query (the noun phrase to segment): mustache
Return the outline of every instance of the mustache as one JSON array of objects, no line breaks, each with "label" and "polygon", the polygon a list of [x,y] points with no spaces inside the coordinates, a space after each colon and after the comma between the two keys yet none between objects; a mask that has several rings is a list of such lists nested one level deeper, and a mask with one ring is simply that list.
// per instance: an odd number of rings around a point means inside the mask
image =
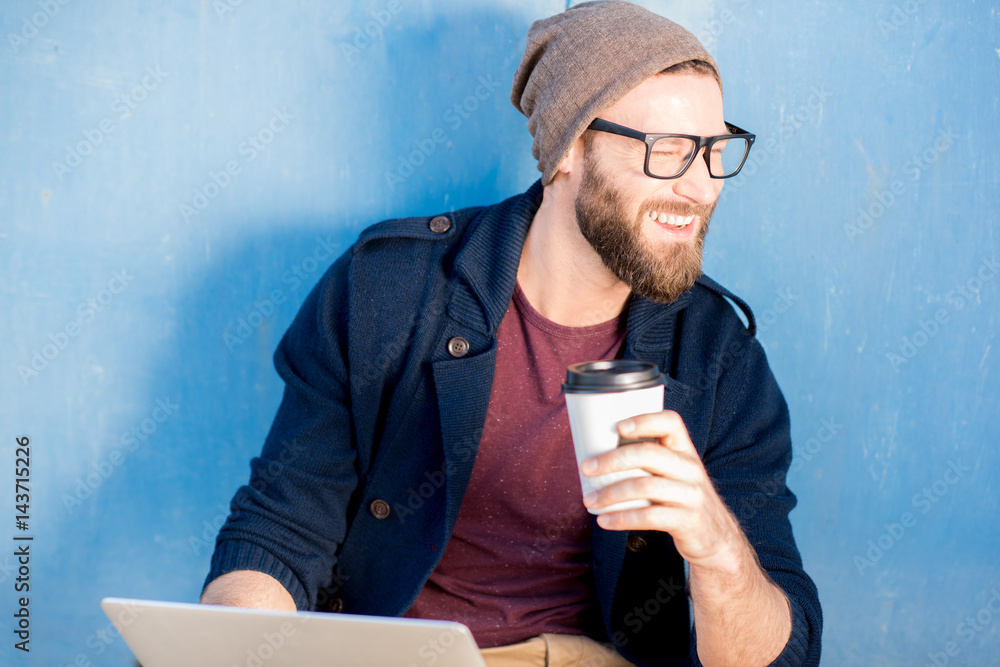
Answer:
[{"label": "mustache", "polygon": [[715,203],[709,204],[694,204],[674,201],[670,202],[659,200],[647,200],[642,205],[640,209],[642,215],[651,210],[685,217],[693,214],[705,220],[711,214],[715,207]]}]

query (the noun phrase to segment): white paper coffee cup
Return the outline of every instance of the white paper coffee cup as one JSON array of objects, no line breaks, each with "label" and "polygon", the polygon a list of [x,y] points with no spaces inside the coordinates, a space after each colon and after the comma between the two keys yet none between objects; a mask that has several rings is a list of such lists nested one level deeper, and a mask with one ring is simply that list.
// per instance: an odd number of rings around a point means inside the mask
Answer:
[{"label": "white paper coffee cup", "polygon": [[[612,450],[619,446],[618,422],[640,414],[658,412],[663,410],[664,380],[655,363],[635,360],[605,360],[570,365],[567,370],[567,379],[562,388],[566,400],[571,430],[578,466],[586,459]],[[591,477],[580,474],[581,486],[584,495],[626,478],[650,475],[645,470],[635,469]],[[597,509],[588,509],[589,513],[596,514],[650,506],[649,500],[632,500]]]}]

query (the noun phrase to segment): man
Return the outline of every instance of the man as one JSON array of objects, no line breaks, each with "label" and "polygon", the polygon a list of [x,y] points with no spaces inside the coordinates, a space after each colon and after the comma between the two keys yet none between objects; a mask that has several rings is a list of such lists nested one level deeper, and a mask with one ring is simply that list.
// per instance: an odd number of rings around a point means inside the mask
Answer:
[{"label": "man", "polygon": [[[336,262],[307,300],[274,356],[287,388],[267,442],[219,535],[203,603],[454,619],[468,624],[490,664],[575,664],[594,656],[607,665],[816,665],[819,661],[821,614],[815,587],[803,570],[787,516],[796,501],[783,482],[791,456],[787,408],[753,332],[753,318],[746,304],[700,273],[703,240],[725,177],[737,174],[754,138],[723,120],[721,83],[715,62],[690,32],[629,2],[587,2],[532,26],[510,99],[528,118],[542,179],[523,194],[491,207],[379,223],[363,232],[354,247]],[[584,475],[642,467],[651,476],[620,481],[583,500],[560,385],[567,363],[614,357],[655,361],[666,375],[665,410],[619,423],[621,436],[651,438],[583,462]],[[649,499],[650,507],[591,516],[585,511],[632,499]],[[725,297],[738,303],[751,323],[745,328]]]}]

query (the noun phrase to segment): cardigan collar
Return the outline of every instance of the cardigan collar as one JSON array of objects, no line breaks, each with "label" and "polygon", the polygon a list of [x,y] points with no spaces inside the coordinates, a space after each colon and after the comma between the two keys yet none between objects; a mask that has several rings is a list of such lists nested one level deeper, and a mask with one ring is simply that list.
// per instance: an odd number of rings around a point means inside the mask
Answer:
[{"label": "cardigan collar", "polygon": [[[462,308],[463,319],[474,319],[479,321],[468,322],[476,328],[494,334],[507,310],[514,292],[521,254],[528,230],[542,201],[543,187],[539,179],[524,193],[510,198],[496,205],[481,210],[471,222],[462,247],[456,257],[455,268],[477,299],[481,309]],[[666,305],[654,302],[642,297],[634,297],[630,301],[627,328],[629,337],[639,349],[646,333],[660,321],[685,307],[692,297],[689,289],[676,300]]]}]

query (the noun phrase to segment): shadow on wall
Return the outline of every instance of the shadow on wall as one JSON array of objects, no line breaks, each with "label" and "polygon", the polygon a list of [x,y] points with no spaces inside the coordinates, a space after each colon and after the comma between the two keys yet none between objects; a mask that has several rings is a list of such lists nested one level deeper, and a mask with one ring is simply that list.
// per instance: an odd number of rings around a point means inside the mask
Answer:
[{"label": "shadow on wall", "polygon": [[[393,33],[388,25],[384,40],[355,55],[356,80],[363,85],[374,76],[390,83],[371,89],[371,104],[378,114],[371,127],[373,158],[380,168],[376,183],[365,183],[365,187],[379,187],[383,198],[402,203],[406,210],[394,209],[391,216],[427,215],[463,207],[492,204],[527,188],[540,174],[531,155],[531,140],[526,120],[511,104],[509,98],[514,73],[519,65],[531,21],[546,13],[539,10],[533,17],[501,11],[491,12],[451,12],[434,14],[415,30]],[[399,21],[407,20],[407,12],[417,10],[405,3]],[[559,12],[563,7],[557,3],[548,8],[550,15]]]},{"label": "shadow on wall", "polygon": [[[57,495],[55,528],[64,544],[75,545],[55,558],[73,589],[62,591],[63,609],[52,617],[53,627],[71,628],[43,650],[64,664],[101,663],[109,656],[130,654],[98,607],[103,596],[196,601],[208,569],[216,534],[228,512],[229,499],[249,477],[249,459],[259,453],[284,388],[272,365],[273,351],[305,298],[334,260],[351,246],[359,230],[388,217],[432,214],[466,206],[494,203],[525,189],[536,176],[525,121],[509,104],[510,81],[520,59],[530,18],[497,12],[424,16],[406,1],[401,9],[366,48],[352,54],[357,63],[337,84],[347,82],[344,116],[364,116],[364,124],[347,133],[323,135],[330,143],[306,146],[302,168],[317,167],[329,174],[329,192],[317,197],[322,217],[249,216],[235,224],[215,218],[218,208],[208,207],[185,227],[171,280],[177,291],[158,294],[158,303],[142,305],[160,328],[153,335],[133,337],[144,367],[134,388],[136,411],[124,422],[101,427],[108,442],[96,462]],[[226,239],[212,233],[211,255],[200,250],[211,227],[233,230]],[[217,156],[209,156],[197,169],[218,171]],[[329,44],[331,60],[345,57],[336,44]],[[171,208],[171,218],[156,223],[174,226],[178,214]],[[239,197],[232,187],[224,195]],[[327,113],[336,123],[336,108]]]},{"label": "shadow on wall", "polygon": [[60,490],[55,529],[62,542],[76,547],[57,556],[58,566],[76,590],[62,591],[71,601],[57,622],[73,629],[51,647],[62,661],[76,664],[67,656],[82,655],[92,662],[107,651],[127,656],[128,650],[98,606],[104,596],[196,601],[208,569],[217,531],[228,512],[229,499],[249,478],[249,460],[259,452],[281,397],[283,384],[272,366],[273,351],[307,295],[331,264],[355,241],[356,230],[326,221],[269,222],[266,233],[241,236],[239,243],[227,248],[213,248],[211,260],[162,305],[164,321],[175,333],[148,350],[147,386],[137,389],[136,404],[148,407],[130,422],[107,427],[111,442],[96,461],[67,488]]}]

